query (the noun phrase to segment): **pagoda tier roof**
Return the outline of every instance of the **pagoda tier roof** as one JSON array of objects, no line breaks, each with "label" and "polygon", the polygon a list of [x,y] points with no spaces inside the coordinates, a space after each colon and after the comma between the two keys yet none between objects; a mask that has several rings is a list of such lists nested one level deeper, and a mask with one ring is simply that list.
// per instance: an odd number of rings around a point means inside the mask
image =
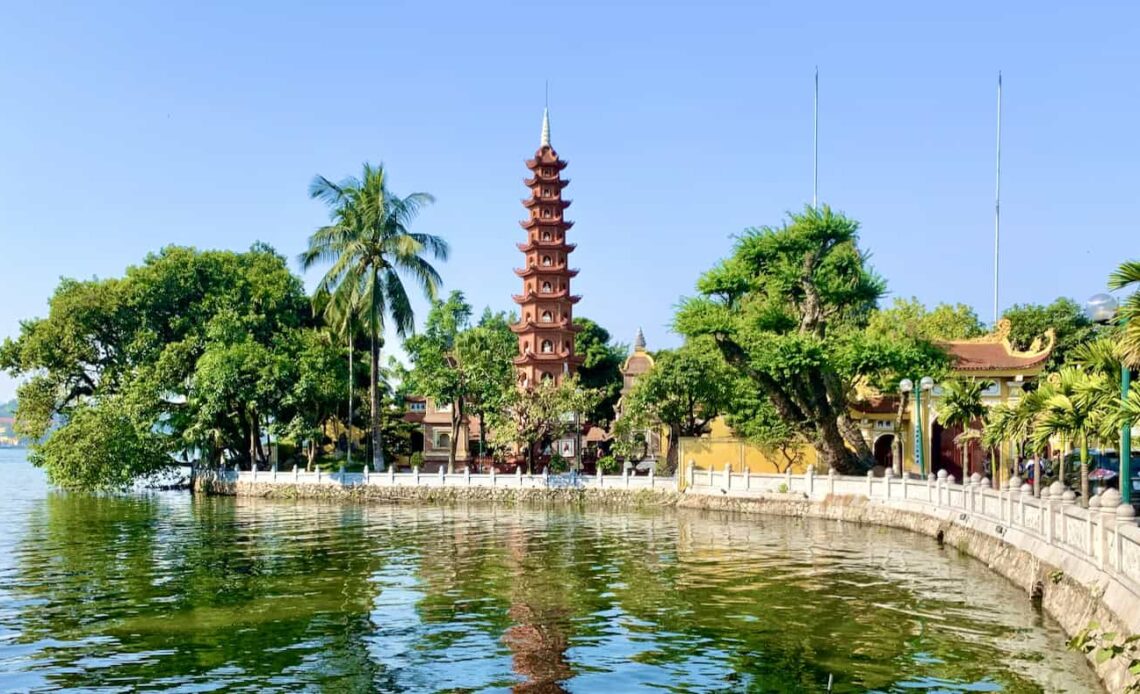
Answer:
[{"label": "pagoda tier roof", "polygon": [[994,333],[978,338],[945,342],[941,345],[953,359],[952,370],[956,372],[1019,372],[1034,374],[1042,371],[1053,350],[1055,343],[1055,334],[1052,329],[1048,330],[1043,337],[1035,340],[1028,350],[1018,350],[1011,343],[1009,339],[1011,324],[1007,319],[1001,319]]},{"label": "pagoda tier roof", "polygon": [[556,322],[537,322],[533,320],[526,320],[509,325],[512,332],[519,334],[533,332],[538,333],[549,332],[578,333],[582,331],[582,326],[575,324],[571,321],[567,320]]},{"label": "pagoda tier roof", "polygon": [[515,302],[519,304],[524,304],[534,302],[554,302],[567,301],[572,304],[576,304],[581,300],[581,296],[575,295],[570,295],[567,290],[557,292],[549,293],[528,292],[524,295],[513,295],[512,297]]},{"label": "pagoda tier roof", "polygon": [[564,179],[557,175],[553,175],[549,177],[545,177],[538,175],[524,180],[524,184],[528,187],[533,187],[539,185],[557,185],[562,190],[569,185],[571,179],[568,178]]},{"label": "pagoda tier roof", "polygon": [[542,198],[533,196],[522,201],[523,206],[529,209],[544,203],[551,204],[559,204],[564,211],[567,208],[572,204],[572,200],[563,200],[559,198]]},{"label": "pagoda tier roof", "polygon": [[542,167],[553,167],[559,171],[567,167],[568,162],[560,159],[554,149],[545,145],[536,152],[535,157],[526,161],[527,168],[533,170]]},{"label": "pagoda tier roof", "polygon": [[562,362],[568,362],[572,364],[580,364],[584,362],[585,355],[570,354],[568,351],[544,353],[528,352],[527,354],[516,356],[513,361],[515,365],[523,365],[539,363]]},{"label": "pagoda tier roof", "polygon": [[536,240],[515,244],[519,250],[525,252],[538,249],[555,250],[561,250],[567,254],[572,252],[576,249],[576,244],[552,240],[548,241]]},{"label": "pagoda tier roof", "polygon": [[531,218],[518,222],[524,229],[528,229],[545,226],[554,228],[558,228],[565,232],[573,226],[574,222],[560,217],[555,219],[545,219]]},{"label": "pagoda tier roof", "polygon": [[580,271],[579,269],[569,268],[565,265],[551,266],[545,266],[533,265],[526,268],[517,268],[513,271],[520,277],[525,277],[542,274],[548,274],[553,276],[568,277],[576,277]]}]

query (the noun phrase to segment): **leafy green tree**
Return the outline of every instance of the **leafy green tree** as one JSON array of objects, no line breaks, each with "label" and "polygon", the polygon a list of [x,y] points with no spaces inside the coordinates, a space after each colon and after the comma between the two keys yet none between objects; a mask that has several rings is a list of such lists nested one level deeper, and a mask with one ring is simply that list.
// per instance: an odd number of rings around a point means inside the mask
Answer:
[{"label": "leafy green tree", "polygon": [[1109,277],[1109,285],[1111,289],[1121,289],[1132,288],[1137,289],[1124,302],[1120,309],[1120,318],[1124,323],[1121,342],[1123,352],[1122,356],[1133,369],[1140,368],[1140,261],[1129,261],[1124,263]]},{"label": "leafy green tree", "polygon": [[1045,367],[1052,372],[1064,364],[1070,351],[1077,346],[1094,338],[1096,334],[1096,326],[1092,324],[1078,303],[1062,296],[1049,305],[1029,304],[1014,305],[1003,312],[1003,318],[1010,321],[1010,341],[1017,349],[1027,349],[1051,328],[1056,334],[1055,347]]},{"label": "leafy green tree", "polygon": [[578,370],[579,379],[583,387],[594,389],[600,392],[601,396],[597,406],[590,412],[584,413],[587,420],[599,424],[614,421],[615,409],[623,383],[621,368],[628,350],[625,345],[614,343],[609,332],[592,320],[582,317],[576,317],[573,322],[582,329],[575,338],[575,352],[585,358]]},{"label": "leafy green tree", "polygon": [[520,451],[526,460],[528,473],[533,472],[535,462],[543,445],[547,445],[573,431],[575,424],[574,413],[588,411],[597,404],[600,394],[591,389],[583,388],[575,376],[557,384],[552,380],[543,381],[528,389],[515,388],[511,390],[503,409],[491,419],[491,440],[501,452],[512,449]]},{"label": "leafy green tree", "polygon": [[466,415],[466,405],[473,382],[457,350],[460,334],[468,328],[472,309],[461,292],[453,291],[446,301],[437,301],[433,303],[422,332],[406,340],[405,347],[413,366],[409,376],[411,387],[419,394],[432,399],[437,403],[450,403],[450,444],[447,470],[454,473],[460,430]]},{"label": "leafy green tree", "polygon": [[988,411],[983,401],[983,392],[992,386],[992,382],[971,378],[967,379],[957,378],[943,383],[943,394],[938,403],[937,420],[946,427],[961,426],[962,432],[956,440],[962,457],[962,467],[963,481],[970,476],[968,449],[970,440],[981,438],[981,431],[972,429],[972,424],[977,420],[983,419]]},{"label": "leafy green tree", "polygon": [[709,424],[728,409],[732,401],[737,378],[735,373],[725,362],[718,348],[711,338],[699,338],[688,341],[679,349],[661,351],[656,354],[654,368],[639,378],[628,398],[625,411],[636,419],[645,419],[665,425],[670,433],[665,472],[670,475],[677,468],[680,436],[698,436],[705,433]]},{"label": "leafy green tree", "polygon": [[362,178],[349,177],[338,184],[318,175],[310,186],[310,196],[330,206],[331,223],[314,231],[300,260],[306,270],[321,264],[331,265],[317,286],[317,301],[326,315],[346,325],[348,316],[356,316],[365,327],[370,339],[370,406],[374,468],[383,471],[384,463],[380,424],[380,352],[385,328],[389,321],[402,338],[414,330],[414,314],[403,279],[408,277],[419,285],[425,296],[434,301],[442,280],[428,258],[447,260],[448,244],[441,237],[409,230],[423,206],[435,201],[428,193],[414,193],[402,198],[388,190],[385,168],[364,164]]},{"label": "leafy green tree", "polygon": [[[114,401],[117,417],[126,417],[137,432],[152,432],[168,451],[189,453],[196,450],[215,460],[220,456],[261,459],[261,432],[287,410],[284,396],[294,358],[295,332],[308,329],[309,306],[299,278],[290,273],[282,257],[260,243],[245,253],[169,247],[127,270],[124,277],[105,280],[63,280],[50,301],[48,317],[23,322],[20,336],[0,346],[0,367],[15,376],[28,376],[19,390],[18,424],[22,435],[37,442],[33,458],[48,468],[64,453],[59,444],[47,445],[56,435],[74,444],[78,438],[95,435],[91,415],[82,423],[75,417],[80,410],[98,412]],[[97,465],[95,456],[89,475],[70,465],[58,465],[54,479],[62,486],[72,474],[79,483],[91,485],[108,470]],[[84,450],[103,445],[116,452],[144,454],[149,448],[113,449],[113,441],[91,441]],[[123,460],[124,467],[135,470],[133,461]],[[116,486],[122,481],[111,476],[109,483]],[[140,470],[150,469],[145,457]]]},{"label": "leafy green tree", "polygon": [[912,337],[903,343],[866,333],[865,328],[885,285],[869,267],[857,243],[858,223],[824,206],[793,215],[785,226],[748,229],[738,238],[732,256],[704,274],[697,285],[701,296],[684,300],[674,323],[677,330],[688,337],[711,336],[730,366],[773,406],[781,420],[810,439],[821,462],[843,473],[869,468],[874,457],[848,412],[857,380],[885,386],[932,358],[944,358],[934,346]]},{"label": "leafy green tree", "polygon": [[902,335],[937,342],[972,338],[985,334],[985,327],[972,308],[964,304],[939,304],[929,311],[917,298],[907,299],[896,297],[889,308],[875,310],[868,320],[867,333],[874,336],[893,337]]},{"label": "leafy green tree", "polygon": [[510,331],[511,318],[503,313],[493,313],[487,308],[478,324],[460,333],[456,342],[456,353],[458,361],[463,364],[468,377],[466,398],[468,411],[479,420],[479,456],[484,456],[484,446],[487,439],[487,421],[490,416],[505,406],[516,386],[513,360],[518,354],[518,338]]},{"label": "leafy green tree", "polygon": [[171,468],[174,462],[170,454],[170,443],[167,438],[140,426],[125,410],[122,402],[112,398],[92,404],[82,404],[72,410],[66,424],[48,438],[44,443],[33,448],[30,458],[33,463],[43,468],[50,482],[64,488],[92,490],[123,490],[138,480],[153,477]]},{"label": "leafy green tree", "polygon": [[297,333],[298,344],[295,348],[295,376],[285,396],[285,403],[288,407],[288,419],[280,428],[280,439],[297,446],[303,446],[308,470],[316,462],[323,434],[322,426],[329,417],[335,415],[348,382],[348,372],[333,332],[327,330],[308,330]]}]

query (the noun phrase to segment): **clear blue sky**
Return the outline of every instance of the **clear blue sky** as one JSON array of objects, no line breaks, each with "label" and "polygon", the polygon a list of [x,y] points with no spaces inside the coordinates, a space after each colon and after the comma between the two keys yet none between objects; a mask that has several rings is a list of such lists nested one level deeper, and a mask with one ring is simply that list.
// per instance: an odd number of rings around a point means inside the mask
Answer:
[{"label": "clear blue sky", "polygon": [[[773,224],[811,200],[812,66],[821,73],[820,198],[863,222],[863,242],[895,295],[972,304],[990,319],[996,72],[1005,72],[1003,191],[1003,304],[1085,296],[1103,289],[1107,273],[1124,257],[1140,255],[1137,137],[1140,9],[1130,3],[958,3],[608,2],[590,3],[365,2],[335,6],[310,3],[5,3],[0,30],[0,337],[17,334],[19,319],[43,314],[58,277],[112,276],[166,243],[242,249],[261,239],[293,258],[327,213],[305,193],[314,173],[336,178],[355,173],[364,160],[386,164],[396,192],[429,191],[439,198],[418,226],[449,238],[454,257],[442,270],[448,289],[463,289],[474,305],[508,309],[518,278],[523,162],[538,146],[544,80],[549,79],[554,146],[568,162],[580,310],[628,342],[641,324],[652,348],[677,344],[668,328],[674,304],[745,226]],[[0,400],[13,394],[13,383],[0,379]]]}]

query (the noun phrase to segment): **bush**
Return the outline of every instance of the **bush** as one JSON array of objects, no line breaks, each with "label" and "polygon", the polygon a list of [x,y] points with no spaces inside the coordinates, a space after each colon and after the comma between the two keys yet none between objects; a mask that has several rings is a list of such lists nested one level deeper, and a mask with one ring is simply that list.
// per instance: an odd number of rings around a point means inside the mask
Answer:
[{"label": "bush", "polygon": [[612,456],[605,456],[597,460],[597,469],[601,471],[604,474],[613,474],[619,471],[620,468],[618,460]]},{"label": "bush", "polygon": [[412,453],[410,457],[410,463],[413,468],[422,468],[424,461],[422,452],[417,451]]},{"label": "bush", "polygon": [[549,464],[549,472],[553,474],[560,474],[566,472],[569,468],[569,461],[559,454],[556,453],[551,456]]}]

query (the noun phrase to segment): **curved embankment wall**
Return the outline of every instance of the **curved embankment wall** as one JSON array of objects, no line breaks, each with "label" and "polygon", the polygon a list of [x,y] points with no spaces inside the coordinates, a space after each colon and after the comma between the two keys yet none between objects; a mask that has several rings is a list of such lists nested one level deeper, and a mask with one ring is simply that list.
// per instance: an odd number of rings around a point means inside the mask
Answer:
[{"label": "curved embankment wall", "polygon": [[[1013,522],[1014,504],[1009,501],[1009,524],[984,523],[987,519],[953,506],[848,493],[834,493],[818,488],[826,478],[815,480],[816,494],[790,490],[784,476],[774,477],[782,483],[768,489],[733,490],[692,484],[681,493],[671,481],[659,480],[654,487],[633,486],[616,479],[608,486],[554,486],[536,477],[532,486],[489,486],[468,484],[463,486],[425,485],[418,478],[415,485],[378,484],[375,474],[371,484],[327,478],[319,483],[279,479],[254,481],[245,473],[199,478],[195,490],[212,494],[288,499],[307,498],[357,502],[428,503],[475,502],[505,504],[555,503],[597,507],[653,508],[666,507],[747,514],[789,516],[881,525],[921,533],[984,562],[989,568],[1021,587],[1072,636],[1095,621],[1107,630],[1123,634],[1140,633],[1140,600],[1128,582],[1067,549],[1023,531]],[[1131,678],[1122,658],[1092,664],[1110,692],[1123,691]],[[518,478],[500,479],[499,485]]]}]

